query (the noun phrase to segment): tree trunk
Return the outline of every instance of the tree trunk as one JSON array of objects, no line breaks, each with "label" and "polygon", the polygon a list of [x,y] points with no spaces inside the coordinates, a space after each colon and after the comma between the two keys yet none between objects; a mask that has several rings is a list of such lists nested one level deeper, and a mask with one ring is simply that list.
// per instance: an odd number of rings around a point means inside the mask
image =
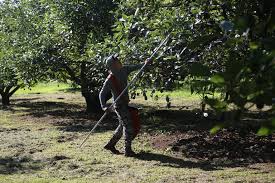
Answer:
[{"label": "tree trunk", "polygon": [[81,67],[80,80],[79,80],[81,87],[81,91],[82,95],[85,99],[86,103],[86,112],[89,113],[97,113],[101,111],[102,111],[98,95],[98,92],[91,92],[91,87],[89,87],[89,81],[86,76],[87,72],[87,67],[85,62],[83,62],[82,61],[80,69]]},{"label": "tree trunk", "polygon": [[10,86],[4,87],[0,89],[0,94],[2,98],[2,105],[5,106],[9,106],[10,104],[10,97],[23,85],[20,85],[16,86]]},{"label": "tree trunk", "polygon": [[9,106],[10,104],[10,95],[8,94],[3,94],[5,93],[1,94],[2,98],[2,105],[5,106]]},{"label": "tree trunk", "polygon": [[[86,75],[87,75],[87,65],[84,61],[81,65],[80,81],[79,79],[78,82],[80,83],[82,96],[85,98],[86,104],[86,112],[89,113],[97,113],[102,112],[102,110],[99,98],[99,91],[95,90],[95,85],[91,84],[89,80]],[[109,93],[106,97],[107,100],[111,98],[111,92],[109,92]],[[93,92],[90,91],[93,90]]]},{"label": "tree trunk", "polygon": [[[82,95],[85,99],[86,103],[86,112],[89,113],[97,113],[102,112],[102,110],[99,98],[99,92],[91,92],[86,89],[86,90],[82,88]],[[106,101],[108,101],[112,96],[111,92],[110,91],[106,97]]]},{"label": "tree trunk", "polygon": [[98,92],[95,92],[93,93],[89,91],[90,92],[83,92],[82,90],[82,95],[85,99],[86,103],[86,112],[89,113],[97,113],[102,111],[99,99]]}]

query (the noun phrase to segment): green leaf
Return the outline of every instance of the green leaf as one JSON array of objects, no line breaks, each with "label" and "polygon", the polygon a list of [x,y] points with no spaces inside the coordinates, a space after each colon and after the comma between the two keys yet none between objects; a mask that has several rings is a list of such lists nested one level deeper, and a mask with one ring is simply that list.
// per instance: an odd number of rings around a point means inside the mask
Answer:
[{"label": "green leaf", "polygon": [[258,43],[254,42],[250,42],[249,47],[250,45],[250,49],[254,50],[258,49],[259,46]]},{"label": "green leaf", "polygon": [[219,99],[218,99],[209,98],[205,99],[205,102],[209,105],[214,109],[221,112],[226,110],[227,108],[227,103],[224,101],[219,100]]},{"label": "green leaf", "polygon": [[271,122],[271,124],[275,129],[275,118],[273,118]]},{"label": "green leaf", "polygon": [[187,46],[189,47],[187,48],[191,49],[195,49],[201,45],[208,43],[210,43],[213,39],[217,37],[216,35],[205,35],[197,38]]},{"label": "green leaf", "polygon": [[251,100],[254,99],[260,95],[264,93],[263,92],[262,90],[260,91],[258,91],[254,93],[250,94],[247,96],[247,100]]},{"label": "green leaf", "polygon": [[270,134],[270,129],[266,127],[262,127],[258,130],[257,135],[261,136],[265,136],[269,134]]},{"label": "green leaf", "polygon": [[168,56],[162,59],[165,61],[170,60],[176,60],[178,58],[175,56]]},{"label": "green leaf", "polygon": [[211,74],[209,67],[206,66],[200,63],[193,63],[190,69],[191,75],[196,76],[210,76]]},{"label": "green leaf", "polygon": [[224,84],[225,82],[225,81],[222,75],[218,74],[216,74],[212,76],[210,80],[212,80],[210,81],[216,84]]},{"label": "green leaf", "polygon": [[217,133],[219,130],[223,128],[223,125],[221,124],[217,125],[215,125],[212,129],[211,127],[210,134],[212,134],[212,135]]}]

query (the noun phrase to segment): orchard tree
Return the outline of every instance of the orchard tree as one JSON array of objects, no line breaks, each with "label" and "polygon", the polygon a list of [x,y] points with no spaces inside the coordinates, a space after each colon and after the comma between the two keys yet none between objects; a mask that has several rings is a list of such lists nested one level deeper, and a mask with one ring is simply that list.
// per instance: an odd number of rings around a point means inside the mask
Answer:
[{"label": "orchard tree", "polygon": [[[19,6],[19,2],[10,0],[6,0],[1,3],[0,10],[1,17],[0,26],[0,93],[2,97],[2,101],[3,105],[10,105],[10,98],[18,89],[26,86],[30,87],[39,81],[47,78],[47,71],[42,65],[38,65],[39,58],[37,48],[40,47],[36,36],[40,34],[42,29],[41,26],[41,22],[37,21],[43,16],[43,12],[36,10],[38,9],[22,8],[25,6]],[[21,4],[25,3],[21,0]],[[36,20],[36,24],[34,24],[34,20]]]},{"label": "orchard tree", "polygon": [[[0,94],[2,98],[2,104],[5,106],[10,104],[10,96],[21,86],[19,86],[17,81],[15,68],[13,63],[9,62],[8,55],[12,52],[11,48],[7,46],[9,41],[9,35],[6,34],[4,28],[7,27],[3,25],[3,16],[1,16],[2,20],[1,19],[0,36]],[[0,6],[1,10],[1,15],[3,15],[3,13],[2,6]]]},{"label": "orchard tree", "polygon": [[16,18],[18,12],[16,12],[11,1],[6,1],[1,3],[0,8],[1,19],[0,24],[0,94],[2,98],[2,103],[4,107],[10,105],[10,97],[20,88],[24,86],[24,82],[20,79],[17,65],[16,54],[17,49],[16,45],[17,35],[18,22]]},{"label": "orchard tree", "polygon": [[[196,48],[201,50],[199,54],[196,54],[195,63],[191,68],[191,72],[193,90],[200,93],[212,93],[211,99],[205,95],[204,101],[218,111],[222,111],[229,110],[228,105],[233,103],[237,111],[235,120],[239,119],[242,112],[252,106],[246,104],[256,104],[258,108],[262,108],[265,104],[270,105],[272,96],[275,91],[274,75],[275,71],[274,58],[274,33],[274,2],[268,1],[263,1],[251,0],[249,1],[212,1],[208,3],[202,1],[195,6],[200,13],[197,15],[199,23],[194,27],[196,32],[202,32],[208,35],[218,35],[218,40],[204,42],[200,41]],[[221,92],[222,96],[214,96],[214,92]],[[211,33],[212,29],[217,30],[215,34]],[[212,22],[211,28],[206,26]],[[203,49],[201,45],[206,45]]]},{"label": "orchard tree", "polygon": [[[146,100],[147,97],[146,92],[146,88],[153,88],[152,93],[153,94],[155,90],[171,90],[179,86],[181,80],[185,78],[187,74],[185,67],[182,66],[187,65],[180,60],[180,56],[185,50],[186,42],[179,33],[181,30],[183,34],[187,34],[189,30],[184,30],[183,22],[187,20],[179,20],[180,12],[184,14],[178,5],[172,2],[166,1],[126,1],[121,3],[117,12],[116,13],[116,22],[114,28],[115,33],[113,38],[117,45],[120,56],[125,63],[141,62],[150,56],[154,50],[165,37],[170,34],[170,40],[161,49],[154,60],[152,69],[148,72],[144,73],[141,81],[139,81],[137,86],[141,87],[144,91],[142,92]],[[135,97],[136,93],[134,90],[131,97]],[[178,24],[177,20],[184,21],[179,23]]]},{"label": "orchard tree", "polygon": [[[6,59],[1,56],[3,58],[0,58],[0,94],[2,98],[2,104],[3,106],[7,106],[10,105],[10,98],[21,86],[21,85],[18,78],[17,78],[15,66]],[[2,52],[1,54],[3,54]]]},{"label": "orchard tree", "polygon": [[[188,80],[191,81],[191,87],[192,91],[202,93],[204,97],[210,94],[211,98],[215,91],[226,93],[222,98],[226,100],[225,105],[228,103],[234,103],[241,110],[247,102],[255,102],[260,99],[261,103],[271,104],[270,94],[274,86],[272,78],[273,74],[274,41],[274,2],[253,0],[247,1],[223,1],[219,0],[203,1],[187,1],[126,1],[120,8],[117,15],[119,20],[116,24],[116,37],[122,45],[132,45],[132,51],[138,46],[140,46],[138,56],[146,55],[147,50],[151,51],[154,46],[154,39],[158,39],[170,33],[173,40],[167,45],[167,49],[163,54],[159,56],[156,63],[157,67],[152,72],[153,84],[157,86],[170,88],[174,86],[168,83],[182,80],[189,74]],[[148,41],[145,44],[144,37]],[[223,108],[224,104],[219,107]],[[131,56],[135,57],[135,53]],[[267,73],[263,68],[267,69]]]},{"label": "orchard tree", "polygon": [[117,5],[114,0],[71,0],[67,1],[63,0],[56,1],[54,0],[44,1],[31,1],[38,7],[44,11],[45,15],[43,19],[43,25],[44,32],[38,36],[39,43],[41,43],[39,50],[40,60],[37,64],[44,65],[48,68],[49,77],[64,81],[72,81],[75,85],[80,86],[82,95],[85,98],[87,106],[87,112],[97,112],[101,110],[98,96],[100,88],[105,78],[107,73],[102,62],[107,55],[111,53],[109,48],[113,45],[108,41],[110,36],[112,36],[112,27],[114,20],[112,13],[115,9]]},{"label": "orchard tree", "polygon": [[[152,51],[155,46],[155,40],[160,39],[170,33],[172,38],[165,48],[163,53],[157,58],[154,69],[144,76],[141,86],[152,86],[158,89],[172,89],[185,79],[191,87],[191,92],[200,94],[204,105],[206,103],[218,112],[223,112],[232,109],[228,107],[233,105],[237,112],[234,118],[238,121],[244,111],[255,105],[260,109],[265,105],[271,105],[272,97],[274,97],[275,89],[274,77],[275,71],[274,52],[275,26],[275,2],[266,0],[262,1],[256,0],[243,1],[239,0],[226,1],[220,0],[203,1],[199,0],[193,1],[179,1],[175,0],[167,1],[141,1],[126,1],[120,5],[116,15],[117,19],[115,30],[116,31],[115,38],[119,44],[121,49],[121,54],[127,59],[130,52],[133,52],[130,59],[147,57]],[[216,93],[222,93],[218,96]]]}]

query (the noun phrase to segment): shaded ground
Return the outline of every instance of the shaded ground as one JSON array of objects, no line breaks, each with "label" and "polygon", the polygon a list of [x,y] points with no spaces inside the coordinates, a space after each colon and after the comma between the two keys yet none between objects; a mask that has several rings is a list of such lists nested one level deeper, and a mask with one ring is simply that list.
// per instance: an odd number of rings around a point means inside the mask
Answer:
[{"label": "shaded ground", "polygon": [[[191,107],[177,107],[173,109],[157,109],[153,110],[142,104],[135,106],[141,108],[140,112],[143,123],[142,128],[143,133],[147,133],[150,142],[155,148],[175,151],[187,157],[205,160],[209,162],[222,164],[230,166],[234,165],[243,164],[269,162],[275,162],[275,135],[271,135],[267,137],[260,137],[256,135],[257,130],[261,124],[254,121],[262,121],[270,115],[263,112],[261,116],[254,112],[250,112],[244,115],[243,125],[238,124],[233,127],[223,129],[213,136],[208,132],[214,125],[218,123],[218,117],[214,115],[209,111],[210,116],[206,118],[201,115],[198,110]],[[37,118],[47,121],[51,124],[58,127],[59,130],[67,132],[87,132],[91,130],[97,120],[103,114],[93,115],[89,115],[85,113],[83,105],[75,103],[65,103],[65,97],[56,97],[57,101],[43,101],[40,97],[26,98],[18,98],[13,101],[17,107],[23,108],[27,115],[21,115],[20,120],[30,120]],[[115,129],[117,125],[117,120],[115,114],[109,114],[102,124],[98,127],[97,132],[101,132]],[[72,135],[70,136],[60,136],[57,141],[59,143],[71,141],[76,137]],[[15,109],[10,108],[11,112]]]},{"label": "shaded ground", "polygon": [[275,139],[274,135],[267,137],[261,137],[257,136],[252,132],[244,132],[238,129],[223,129],[215,135],[209,135],[209,133],[203,133],[194,135],[187,138],[182,138],[172,145],[172,150],[179,152],[182,152],[185,156],[194,158],[203,159],[214,161],[220,161],[224,163],[254,163],[271,162],[275,162]]},{"label": "shaded ground", "polygon": [[261,125],[260,121],[264,121],[268,118],[269,114],[264,114],[261,116],[251,112],[244,115],[244,120],[236,124],[231,124],[233,127],[226,127],[211,136],[210,131],[215,124],[219,124],[216,116],[211,116],[207,118],[203,117],[193,111],[175,111],[159,110],[148,115],[158,119],[144,126],[151,132],[155,132],[159,129],[162,134],[157,133],[149,135],[150,140],[152,145],[157,148],[166,150],[168,149],[181,154],[186,157],[204,160],[214,164],[223,164],[223,166],[235,166],[255,163],[270,162],[275,162],[275,134],[262,137],[257,135],[257,132]]},{"label": "shaded ground", "polygon": [[[275,182],[275,175],[274,152],[270,150],[274,147],[274,136],[268,137],[256,137],[255,132],[255,125],[244,128],[229,129],[221,131],[215,135],[209,135],[209,131],[213,125],[217,123],[216,117],[211,114],[206,118],[199,114],[191,102],[188,107],[181,110],[177,106],[169,110],[163,108],[155,109],[149,108],[141,103],[135,104],[141,108],[143,127],[142,132],[135,141],[134,147],[139,154],[137,158],[126,158],[122,156],[115,156],[103,150],[103,146],[110,137],[117,124],[117,119],[110,114],[97,131],[90,138],[82,149],[77,149],[79,145],[102,114],[91,116],[83,112],[85,108],[81,97],[76,94],[62,94],[21,96],[13,100],[14,105],[7,109],[0,111],[0,182],[7,182],[54,182],[147,182],[248,182]],[[252,116],[255,121],[257,116],[250,113],[246,121],[247,123]],[[118,149],[122,150],[123,142],[119,142]],[[240,129],[244,129],[245,133],[241,133]]]},{"label": "shaded ground", "polygon": [[30,173],[35,171],[41,169],[41,168],[39,164],[40,163],[39,161],[35,161],[31,159],[28,157],[6,157],[4,158],[0,158],[0,174],[6,174],[25,173]]},{"label": "shaded ground", "polygon": [[151,141],[153,146],[157,148],[164,149],[170,149],[181,154],[186,157],[193,158],[206,161],[213,164],[221,165],[230,167],[231,166],[237,166],[251,164],[256,163],[271,162],[275,163],[275,140],[274,136],[262,137],[257,136],[254,132],[242,132],[238,129],[224,129],[214,135],[210,135],[209,132],[202,132],[190,131],[184,134],[180,133],[176,136],[172,135],[158,135],[151,137]]}]

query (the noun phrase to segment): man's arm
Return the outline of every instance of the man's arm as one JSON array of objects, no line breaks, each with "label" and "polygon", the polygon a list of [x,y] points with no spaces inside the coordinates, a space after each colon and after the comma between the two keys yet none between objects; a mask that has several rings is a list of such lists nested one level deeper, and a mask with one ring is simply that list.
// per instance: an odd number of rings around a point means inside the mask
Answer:
[{"label": "man's arm", "polygon": [[104,83],[102,88],[99,94],[100,103],[103,110],[107,108],[106,102],[106,98],[108,94],[111,90],[111,84],[109,78],[107,78]]},{"label": "man's arm", "polygon": [[151,60],[147,59],[143,64],[131,65],[125,66],[128,74],[134,71],[141,69],[144,64],[147,63],[149,65],[151,62]]}]

